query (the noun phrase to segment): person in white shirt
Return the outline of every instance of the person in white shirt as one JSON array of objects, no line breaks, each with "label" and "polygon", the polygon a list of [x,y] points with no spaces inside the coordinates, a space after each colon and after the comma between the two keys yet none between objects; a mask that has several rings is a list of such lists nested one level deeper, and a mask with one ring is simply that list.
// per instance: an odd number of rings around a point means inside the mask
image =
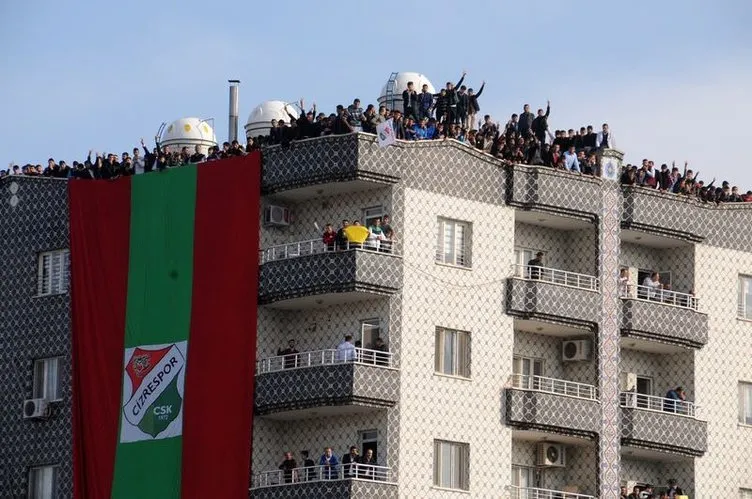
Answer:
[{"label": "person in white shirt", "polygon": [[653,272],[648,276],[644,278],[642,285],[647,288],[647,299],[656,299],[657,295],[657,291],[663,289],[663,285],[660,281],[660,276],[658,272]]},{"label": "person in white shirt", "polygon": [[620,270],[619,285],[619,291],[620,297],[629,297],[629,269],[624,268]]},{"label": "person in white shirt", "polygon": [[602,124],[602,131],[597,134],[596,143],[597,148],[614,148],[615,144],[612,132],[611,132],[607,123]]},{"label": "person in white shirt", "polygon": [[340,343],[337,347],[336,352],[336,358],[338,362],[351,362],[355,360],[356,349],[352,341],[352,335],[347,334],[344,338],[344,341]]}]

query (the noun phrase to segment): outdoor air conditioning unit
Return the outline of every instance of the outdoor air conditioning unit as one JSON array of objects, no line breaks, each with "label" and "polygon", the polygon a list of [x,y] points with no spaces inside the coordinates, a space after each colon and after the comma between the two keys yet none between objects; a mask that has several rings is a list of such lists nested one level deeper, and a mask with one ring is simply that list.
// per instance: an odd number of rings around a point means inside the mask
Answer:
[{"label": "outdoor air conditioning unit", "polygon": [[621,373],[620,386],[620,390],[623,392],[631,392],[636,390],[637,382],[637,377],[636,373],[624,372],[626,373]]},{"label": "outdoor air conditioning unit", "polygon": [[568,340],[562,342],[562,361],[580,361],[589,360],[590,356],[591,346],[590,340]]},{"label": "outdoor air conditioning unit", "polygon": [[274,205],[269,205],[265,207],[263,219],[264,225],[271,226],[288,226],[290,223],[290,212],[288,208]]},{"label": "outdoor air conditioning unit", "polygon": [[565,449],[564,445],[548,442],[540,442],[537,447],[537,465],[545,467],[566,467]]},{"label": "outdoor air conditioning unit", "polygon": [[24,401],[23,412],[23,419],[37,419],[50,417],[50,409],[49,402],[47,399],[39,398],[37,399],[28,399]]}]

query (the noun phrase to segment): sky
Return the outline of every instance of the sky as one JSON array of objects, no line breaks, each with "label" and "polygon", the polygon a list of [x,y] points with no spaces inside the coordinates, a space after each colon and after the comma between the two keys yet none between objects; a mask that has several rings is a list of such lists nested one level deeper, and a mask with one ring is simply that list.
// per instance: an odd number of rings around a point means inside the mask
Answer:
[{"label": "sky", "polygon": [[228,79],[240,79],[240,130],[254,106],[268,99],[315,102],[321,111],[332,112],[337,104],[349,104],[356,96],[365,104],[374,103],[392,71],[414,71],[427,75],[436,88],[468,71],[466,83],[477,90],[483,79],[488,84],[480,100],[481,112],[503,123],[526,102],[535,110],[551,100],[551,129],[610,124],[617,146],[632,164],[648,157],[658,164],[687,161],[703,180],[725,179],[745,191],[752,188],[749,148],[752,140],[748,123],[752,108],[752,0],[589,2],[480,0],[471,3],[438,0],[405,5],[357,0],[200,2],[194,0],[152,2],[52,1],[28,0],[24,2],[0,1],[0,44],[4,58],[0,64],[0,169],[11,163],[45,163],[48,157],[69,162],[84,159],[89,149],[119,153],[137,147],[140,137],[151,143],[161,123],[188,116],[214,119],[218,140],[227,138]]}]

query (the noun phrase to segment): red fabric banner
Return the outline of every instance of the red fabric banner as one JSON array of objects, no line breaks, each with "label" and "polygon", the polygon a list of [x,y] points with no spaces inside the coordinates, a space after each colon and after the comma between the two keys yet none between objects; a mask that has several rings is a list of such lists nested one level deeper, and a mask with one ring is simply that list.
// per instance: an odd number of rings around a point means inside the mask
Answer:
[{"label": "red fabric banner", "polygon": [[261,155],[257,152],[247,156],[226,160],[199,168],[197,180],[192,311],[186,378],[185,412],[183,426],[182,497],[200,499],[211,498],[248,498],[255,366],[258,284],[259,218]]},{"label": "red fabric banner", "polygon": [[70,231],[72,304],[73,420],[74,498],[110,498],[116,449],[122,386],[122,372],[129,250],[131,179],[121,179],[117,182],[73,180],[69,181],[69,221]]}]

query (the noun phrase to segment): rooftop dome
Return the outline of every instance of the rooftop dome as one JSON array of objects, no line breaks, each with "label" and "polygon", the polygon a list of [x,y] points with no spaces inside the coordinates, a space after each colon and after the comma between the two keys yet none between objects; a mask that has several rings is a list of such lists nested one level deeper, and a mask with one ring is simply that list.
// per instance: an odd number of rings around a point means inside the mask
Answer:
[{"label": "rooftop dome", "polygon": [[164,128],[161,136],[160,143],[165,146],[171,146],[178,149],[186,146],[190,148],[197,145],[205,152],[207,147],[217,145],[215,133],[210,125],[204,120],[194,117],[188,117],[176,120]]},{"label": "rooftop dome", "polygon": [[402,109],[402,93],[407,87],[408,82],[412,81],[414,84],[414,88],[417,92],[421,92],[423,83],[427,85],[429,93],[436,93],[436,90],[428,78],[422,74],[414,72],[398,72],[394,80],[394,84],[391,97],[387,95],[389,81],[383,86],[380,94],[378,100],[379,105],[385,105],[389,109]]},{"label": "rooftop dome", "polygon": [[245,126],[246,137],[254,137],[268,135],[272,120],[281,120],[290,121],[290,117],[288,113],[296,118],[300,115],[295,107],[288,103],[277,100],[270,100],[260,104],[252,110]]}]

